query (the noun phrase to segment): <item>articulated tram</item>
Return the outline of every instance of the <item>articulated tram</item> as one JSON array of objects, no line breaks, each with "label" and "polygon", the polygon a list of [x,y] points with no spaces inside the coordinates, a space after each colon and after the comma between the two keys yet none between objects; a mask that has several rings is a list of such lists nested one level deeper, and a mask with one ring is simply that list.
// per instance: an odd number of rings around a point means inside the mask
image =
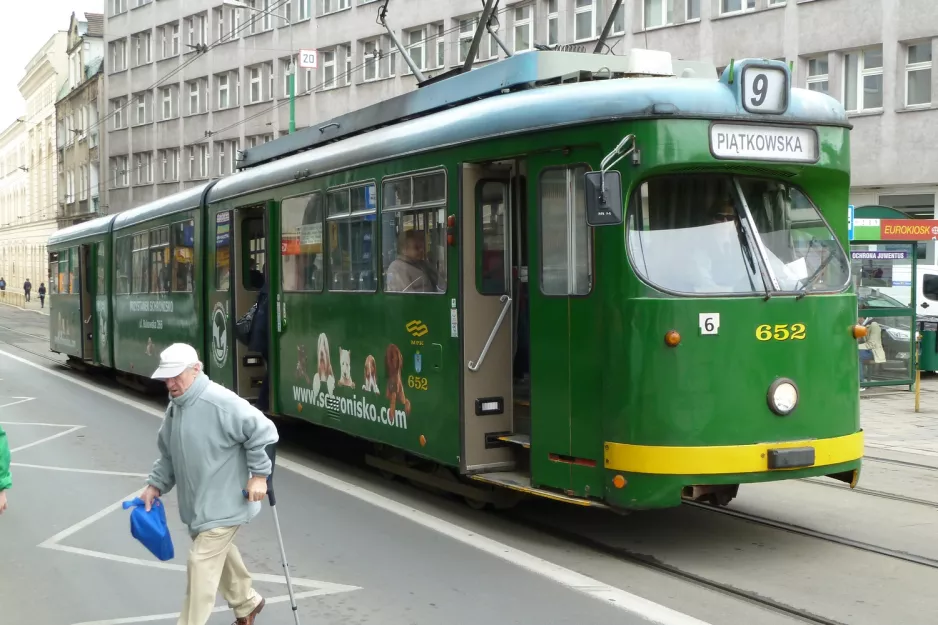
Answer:
[{"label": "articulated tram", "polygon": [[[725,505],[743,484],[821,476],[856,484],[864,450],[858,403],[856,301],[846,252],[850,127],[841,104],[826,95],[792,87],[789,66],[764,58],[735,61],[718,76],[713,66],[642,49],[620,56],[539,50],[431,81],[414,91],[248,150],[241,170],[139,207],[63,229],[49,239],[51,350],[127,377],[151,375],[163,347],[180,340],[197,346],[211,379],[254,401],[265,374],[272,376],[270,415],[300,419],[373,442],[369,463],[382,471],[441,486],[476,504],[508,504],[521,493],[622,510],[669,507],[691,498]],[[234,323],[252,307],[263,282],[270,283],[270,363],[235,339]]]}]

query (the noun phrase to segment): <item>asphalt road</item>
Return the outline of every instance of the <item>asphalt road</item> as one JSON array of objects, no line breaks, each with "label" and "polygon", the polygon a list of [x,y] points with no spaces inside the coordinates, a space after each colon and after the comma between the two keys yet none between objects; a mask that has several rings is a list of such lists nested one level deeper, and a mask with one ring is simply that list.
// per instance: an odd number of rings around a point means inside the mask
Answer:
[{"label": "asphalt road", "polygon": [[[3,623],[63,625],[174,621],[184,590],[187,535],[178,518],[174,490],[165,501],[176,550],[175,560],[161,564],[130,536],[129,515],[119,504],[137,494],[156,454],[159,403],[136,407],[72,382],[42,366],[32,366],[8,354],[0,352],[0,422],[7,431],[12,449],[14,484],[7,513],[0,517],[0,603]],[[505,555],[505,547],[382,496],[297,465],[293,471],[278,468],[275,478],[282,527],[303,623],[407,625],[411,624],[554,623],[614,622],[627,625],[652,622],[618,607],[631,596],[596,582],[592,595],[570,587],[586,583],[577,574],[521,553]],[[266,502],[261,516],[239,533],[238,542],[250,571],[263,575],[256,587],[269,600],[258,624],[292,623],[271,513]],[[231,623],[233,617],[220,597],[211,624]]]}]

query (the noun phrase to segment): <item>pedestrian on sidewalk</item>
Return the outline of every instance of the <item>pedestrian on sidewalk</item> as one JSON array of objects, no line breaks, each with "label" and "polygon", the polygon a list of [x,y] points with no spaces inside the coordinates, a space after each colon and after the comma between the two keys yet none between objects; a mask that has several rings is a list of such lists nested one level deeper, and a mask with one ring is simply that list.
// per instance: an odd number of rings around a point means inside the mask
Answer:
[{"label": "pedestrian on sidewalk", "polygon": [[32,286],[31,281],[27,278],[23,286],[24,290],[25,297],[25,301],[28,302],[30,301],[30,294]]},{"label": "pedestrian on sidewalk", "polygon": [[6,434],[2,427],[0,427],[0,515],[7,509],[7,496],[6,491],[12,487],[12,482],[10,470],[10,452]]},{"label": "pedestrian on sidewalk", "polygon": [[[176,343],[161,352],[159,366],[151,377],[165,381],[170,399],[158,437],[159,457],[154,464],[141,497],[149,511],[155,497],[165,495],[177,484],[180,518],[188,527],[192,542],[187,559],[188,585],[177,625],[205,625],[210,618],[219,590],[236,615],[236,625],[253,625],[266,600],[253,589],[250,575],[233,540],[240,526],[248,523],[258,514],[267,491],[267,479],[273,468],[265,447],[280,440],[275,425],[266,416],[235,393],[210,380],[204,372],[196,350],[188,344]],[[246,500],[241,489],[248,492]]]},{"label": "pedestrian on sidewalk", "polygon": [[5,279],[2,277],[0,277],[0,298],[5,299],[5,295],[6,283]]},{"label": "pedestrian on sidewalk", "polygon": [[46,293],[46,288],[43,282],[41,282],[38,291],[39,296],[40,300],[41,308],[44,308],[44,301]]}]

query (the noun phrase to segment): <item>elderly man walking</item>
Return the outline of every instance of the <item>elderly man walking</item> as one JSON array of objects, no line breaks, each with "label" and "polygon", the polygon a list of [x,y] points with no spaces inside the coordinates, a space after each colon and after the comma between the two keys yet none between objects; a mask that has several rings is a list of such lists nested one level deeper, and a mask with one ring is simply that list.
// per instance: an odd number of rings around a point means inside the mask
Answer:
[{"label": "elderly man walking", "polygon": [[[177,484],[180,518],[188,527],[193,541],[187,559],[188,585],[178,625],[206,625],[219,590],[236,615],[236,625],[252,625],[266,602],[253,588],[250,575],[233,540],[240,526],[249,522],[258,514],[267,489],[267,479],[273,468],[265,448],[279,439],[276,427],[266,416],[237,395],[207,377],[194,347],[177,342],[161,352],[159,366],[151,378],[165,380],[170,400],[158,437],[159,458],[154,464],[141,497],[149,511],[155,497],[165,495]],[[242,489],[249,493],[245,500]]]}]

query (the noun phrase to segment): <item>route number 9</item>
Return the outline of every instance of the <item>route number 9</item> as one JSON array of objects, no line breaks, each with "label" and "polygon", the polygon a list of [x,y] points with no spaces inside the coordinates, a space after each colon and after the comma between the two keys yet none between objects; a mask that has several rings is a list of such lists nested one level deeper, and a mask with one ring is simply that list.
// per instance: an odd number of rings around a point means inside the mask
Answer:
[{"label": "route number 9", "polygon": [[745,109],[750,112],[759,113],[783,113],[787,105],[787,83],[785,71],[780,68],[751,66],[743,68],[743,89],[742,98]]},{"label": "route number 9", "polygon": [[773,326],[768,324],[759,325],[756,329],[756,338],[762,342],[773,340],[779,341],[794,340],[804,340],[806,337],[806,324],[796,323],[790,326],[787,324],[777,324]]}]

